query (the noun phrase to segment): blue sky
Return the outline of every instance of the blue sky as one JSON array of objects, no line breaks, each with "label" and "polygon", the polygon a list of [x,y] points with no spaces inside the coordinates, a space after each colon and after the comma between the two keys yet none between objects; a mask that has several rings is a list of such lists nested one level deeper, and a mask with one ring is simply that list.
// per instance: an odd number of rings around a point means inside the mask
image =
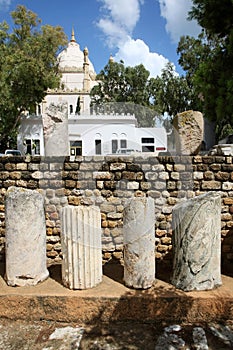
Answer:
[{"label": "blue sky", "polygon": [[0,22],[5,20],[10,24],[10,12],[15,9],[18,4],[23,5],[37,14],[42,21],[42,24],[59,25],[63,28],[69,40],[70,39],[72,27],[74,28],[76,40],[79,44],[81,49],[88,47],[89,53],[89,57],[97,73],[107,64],[110,54],[114,57],[115,61],[123,60],[126,66],[134,66],[141,63],[150,71],[152,77],[160,74],[162,69],[168,61],[173,62],[178,73],[182,73],[181,69],[178,65],[178,58],[176,52],[177,45],[181,35],[189,35],[196,36],[200,32],[200,28],[195,21],[186,21],[187,14],[190,9],[192,4],[192,0],[72,0],[67,1],[59,0],[23,0],[19,2],[15,0],[0,0]]}]

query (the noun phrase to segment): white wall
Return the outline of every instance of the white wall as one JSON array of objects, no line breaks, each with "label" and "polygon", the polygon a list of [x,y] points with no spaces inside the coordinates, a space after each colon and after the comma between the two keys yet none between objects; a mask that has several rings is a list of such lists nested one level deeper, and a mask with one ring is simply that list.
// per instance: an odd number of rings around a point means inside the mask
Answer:
[{"label": "white wall", "polygon": [[[127,140],[126,148],[134,149],[136,151],[142,151],[142,146],[147,144],[142,144],[141,141],[142,137],[150,138],[154,138],[155,142],[153,145],[156,152],[156,147],[163,147],[167,148],[167,136],[164,128],[136,128],[136,119],[132,116],[88,116],[84,117],[78,116],[68,119],[68,128],[69,142],[82,140],[82,155],[96,155],[95,144],[95,140],[101,140],[101,154],[103,155],[112,154],[112,140],[117,140],[119,149],[121,146],[121,140]],[[24,139],[40,139],[41,155],[44,155],[43,124],[41,116],[35,117],[32,116],[23,118],[19,131],[18,138],[18,149],[24,154],[24,147],[23,143]]]}]

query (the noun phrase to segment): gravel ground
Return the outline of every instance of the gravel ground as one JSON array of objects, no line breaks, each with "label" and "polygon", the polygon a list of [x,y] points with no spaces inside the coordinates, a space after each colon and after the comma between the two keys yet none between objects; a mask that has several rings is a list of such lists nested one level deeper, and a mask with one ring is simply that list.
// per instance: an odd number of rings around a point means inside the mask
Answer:
[{"label": "gravel ground", "polygon": [[93,325],[86,325],[68,324],[44,321],[35,322],[17,321],[13,321],[2,319],[0,322],[0,350],[104,350],[171,350],[187,349],[206,350],[228,350],[233,349],[233,324],[229,325],[212,324],[210,325],[199,324],[193,325],[188,324],[182,325],[169,325],[164,323],[160,324],[151,323],[147,324],[129,323],[121,323]]}]

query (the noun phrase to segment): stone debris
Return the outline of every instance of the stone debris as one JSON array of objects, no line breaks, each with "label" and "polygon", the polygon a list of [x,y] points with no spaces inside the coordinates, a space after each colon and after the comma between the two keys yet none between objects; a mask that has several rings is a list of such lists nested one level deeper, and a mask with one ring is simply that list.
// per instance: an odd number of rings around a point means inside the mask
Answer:
[{"label": "stone debris", "polygon": [[[164,329],[164,333],[159,337],[155,347],[155,350],[190,350],[190,348],[181,337],[179,334],[180,331],[182,331],[182,327],[179,325],[172,325],[170,326],[169,326]],[[192,336],[193,340],[192,349],[199,350],[209,350],[209,349],[205,332],[203,328],[201,327],[194,327],[192,332]]]},{"label": "stone debris", "polygon": [[172,325],[170,326],[169,326],[164,329],[164,333],[160,336],[159,337],[155,347],[155,350],[180,350],[182,349],[189,350],[189,348],[185,347],[185,341],[178,335],[174,333],[177,332],[177,333],[182,329],[181,326],[177,325]]},{"label": "stone debris", "polygon": [[213,334],[213,335],[222,340],[224,344],[228,345],[233,347],[233,333],[231,329],[227,325],[215,324],[211,324],[209,327]]},{"label": "stone debris", "polygon": [[205,332],[203,328],[199,327],[195,327],[193,330],[193,338],[194,346],[195,350],[207,350],[209,349]]},{"label": "stone debris", "polygon": [[56,328],[54,332],[49,336],[49,340],[52,341],[61,340],[60,346],[57,342],[48,347],[45,347],[41,350],[65,350],[67,345],[67,349],[78,350],[80,347],[80,343],[84,332],[84,328],[80,327],[72,327],[69,326],[61,328]]},{"label": "stone debris", "polygon": [[163,330],[168,333],[173,332],[178,332],[183,328],[179,325],[172,325],[167,327]]}]

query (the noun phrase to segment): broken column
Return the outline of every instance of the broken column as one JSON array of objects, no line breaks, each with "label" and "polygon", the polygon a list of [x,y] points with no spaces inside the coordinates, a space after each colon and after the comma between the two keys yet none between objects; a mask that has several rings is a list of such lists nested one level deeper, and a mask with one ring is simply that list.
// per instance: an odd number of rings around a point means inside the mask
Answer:
[{"label": "broken column", "polygon": [[64,285],[71,289],[86,289],[94,287],[102,281],[102,258],[101,235],[101,216],[99,208],[93,206],[89,207],[81,206],[69,206],[69,205],[62,208],[62,234],[61,239],[63,255],[62,268],[62,278]]},{"label": "broken column", "polygon": [[13,186],[9,188],[6,194],[5,208],[6,224],[6,280],[8,285],[13,286],[20,286],[35,285],[39,282],[44,280],[48,277],[49,273],[46,266],[46,228],[44,208],[44,198],[39,192],[23,188],[18,188]]},{"label": "broken column", "polygon": [[173,209],[173,229],[172,242],[174,254],[172,284],[185,291],[198,290],[210,290],[221,285],[221,220],[221,194],[213,191],[208,193],[195,197],[176,205]]},{"label": "broken column", "polygon": [[151,287],[155,279],[155,215],[154,202],[153,198],[141,198],[137,197],[132,199],[129,204],[124,210],[123,229],[124,259],[124,281],[126,286],[141,289],[146,289]]},{"label": "broken column", "polygon": [[176,149],[179,154],[188,155],[195,155],[200,151],[203,139],[204,131],[204,122],[202,113],[197,111],[189,110],[178,114],[174,117],[173,124],[175,129],[175,133]]}]

